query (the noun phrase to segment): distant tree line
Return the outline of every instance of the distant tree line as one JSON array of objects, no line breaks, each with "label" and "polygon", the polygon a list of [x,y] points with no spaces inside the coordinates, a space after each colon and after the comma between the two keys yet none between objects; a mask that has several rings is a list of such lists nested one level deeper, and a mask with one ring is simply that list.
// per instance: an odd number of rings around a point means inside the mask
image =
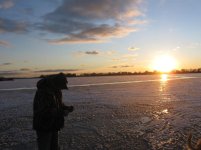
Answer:
[{"label": "distant tree line", "polygon": [[77,76],[83,77],[96,76],[114,76],[129,75],[149,75],[156,74],[156,72],[144,71],[146,72],[115,72],[101,73],[84,73]]},{"label": "distant tree line", "polygon": [[[146,71],[142,72],[116,72],[100,73],[84,73],[80,74],[72,73],[65,73],[66,77],[83,77],[100,76],[115,76],[132,75],[149,75],[160,74],[163,72],[155,71]],[[192,73],[201,73],[201,68],[197,68],[199,69],[186,69],[174,70],[169,73],[175,74],[179,74]],[[0,77],[0,81],[5,81],[17,79],[19,78],[12,78]],[[50,76],[52,75],[42,75],[40,76],[38,77],[40,78],[42,78]],[[35,76],[34,78],[36,78]]]},{"label": "distant tree line", "polygon": [[[163,72],[155,71],[145,71],[141,72],[115,72],[99,73],[94,73],[96,72],[90,73],[84,73],[80,74],[70,73],[65,74],[67,78],[68,77],[84,77],[99,76],[115,76],[130,75],[149,75],[160,74]],[[188,69],[174,70],[169,73],[176,74],[192,73],[201,73],[201,68],[197,68],[199,69]],[[41,75],[40,78],[43,78],[48,76],[50,75]]]},{"label": "distant tree line", "polygon": [[[100,73],[84,73],[76,76],[84,77],[97,76],[114,76],[129,75],[149,75],[160,74],[163,72],[157,71],[146,71],[142,72],[116,72]],[[169,73],[176,74],[192,73],[201,73],[201,68],[197,68],[199,69],[188,69],[174,70]]]},{"label": "distant tree line", "polygon": [[14,78],[10,78],[0,77],[0,81],[5,81],[14,80]]},{"label": "distant tree line", "polygon": [[184,69],[178,70],[174,70],[170,73],[177,73],[175,74],[184,73],[201,73],[201,68],[197,68],[199,69]]}]

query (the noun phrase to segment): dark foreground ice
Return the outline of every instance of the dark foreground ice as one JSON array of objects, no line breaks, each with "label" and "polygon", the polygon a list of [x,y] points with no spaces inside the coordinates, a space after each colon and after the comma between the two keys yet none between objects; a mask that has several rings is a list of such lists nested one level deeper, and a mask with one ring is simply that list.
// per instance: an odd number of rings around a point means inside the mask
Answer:
[{"label": "dark foreground ice", "polygon": [[[175,80],[154,80],[160,78],[154,76],[138,77],[113,77],[116,81],[129,81],[127,80],[144,81],[140,82],[96,85],[86,86],[71,86],[70,91],[63,91],[63,100],[68,105],[74,105],[75,111],[66,118],[64,129],[59,134],[59,139],[61,150],[150,150],[180,150],[185,149],[189,132],[193,133],[193,144],[201,137],[201,75],[199,74],[194,78],[170,77]],[[30,89],[26,90],[0,90],[0,150],[33,150],[37,149],[36,140],[36,135],[32,128],[32,105],[35,89]],[[89,78],[69,79],[69,83],[73,85],[81,83],[108,83],[113,82],[111,77],[99,77],[97,78]],[[30,87],[34,85],[37,80],[20,80],[13,83],[0,82],[0,89],[7,88],[26,87]],[[184,75],[187,76],[195,76],[193,75]]]}]

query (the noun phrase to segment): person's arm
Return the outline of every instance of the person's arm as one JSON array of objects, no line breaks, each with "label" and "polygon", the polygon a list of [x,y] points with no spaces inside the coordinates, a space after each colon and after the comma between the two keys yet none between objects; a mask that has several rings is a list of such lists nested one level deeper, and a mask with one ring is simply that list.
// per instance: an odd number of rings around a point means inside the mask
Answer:
[{"label": "person's arm", "polygon": [[45,93],[41,92],[37,92],[35,97],[34,104],[34,114],[42,116],[46,116],[51,117],[52,115],[52,117],[57,115],[57,113],[58,113],[56,108],[54,107],[52,103],[54,102],[53,96],[50,94]]}]

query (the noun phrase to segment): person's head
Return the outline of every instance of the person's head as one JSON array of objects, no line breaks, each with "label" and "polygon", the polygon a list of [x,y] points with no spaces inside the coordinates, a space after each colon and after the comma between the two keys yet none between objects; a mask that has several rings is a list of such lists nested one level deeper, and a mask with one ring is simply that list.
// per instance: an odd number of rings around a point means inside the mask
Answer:
[{"label": "person's head", "polygon": [[68,89],[67,85],[68,83],[67,79],[64,73],[60,73],[58,74],[57,74],[52,77],[52,81],[54,85],[54,87],[60,90],[64,89]]}]

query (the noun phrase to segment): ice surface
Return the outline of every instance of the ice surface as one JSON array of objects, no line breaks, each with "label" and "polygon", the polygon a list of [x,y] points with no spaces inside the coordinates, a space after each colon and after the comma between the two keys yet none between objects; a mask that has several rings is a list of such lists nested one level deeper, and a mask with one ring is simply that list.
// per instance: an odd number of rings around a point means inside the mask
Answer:
[{"label": "ice surface", "polygon": [[[131,76],[101,77],[69,78],[70,87],[69,91],[63,91],[63,101],[68,105],[74,105],[75,111],[66,118],[64,129],[60,133],[59,138],[61,149],[84,150],[82,149],[92,150],[101,149],[105,150],[109,149],[114,150],[165,150],[174,149],[179,150],[183,149],[186,145],[187,136],[189,132],[193,132],[193,143],[201,136],[201,74],[188,74],[186,75],[173,75],[169,76],[170,80],[164,81],[160,79],[160,76]],[[22,79],[20,80],[0,82],[0,145],[0,149],[4,150],[32,150],[36,149],[36,137],[35,133],[32,129],[32,108],[33,98],[35,93],[35,89],[19,90],[14,88],[34,88],[38,79]],[[101,84],[103,83],[118,83],[116,84]],[[13,89],[12,91],[1,89]],[[87,86],[76,86],[78,85],[89,85]],[[93,85],[98,83],[102,85]]]}]

